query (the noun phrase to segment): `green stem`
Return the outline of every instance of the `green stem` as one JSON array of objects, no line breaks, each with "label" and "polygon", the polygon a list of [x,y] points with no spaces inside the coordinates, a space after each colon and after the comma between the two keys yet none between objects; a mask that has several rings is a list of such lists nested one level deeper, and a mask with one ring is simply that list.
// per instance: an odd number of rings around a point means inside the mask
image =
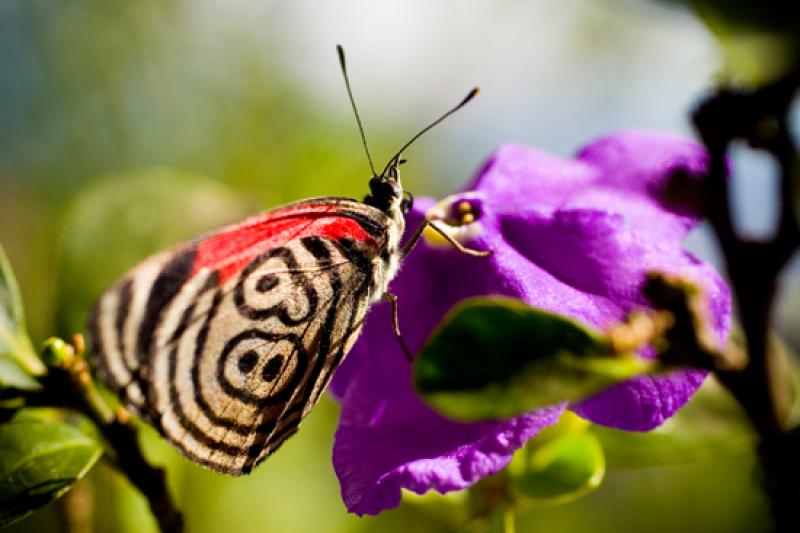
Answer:
[{"label": "green stem", "polygon": [[505,511],[503,517],[503,533],[515,533],[515,522],[516,516],[515,509],[510,505]]},{"label": "green stem", "polygon": [[[53,339],[46,343],[43,358],[48,364],[49,372],[40,378],[44,389],[29,394],[27,404],[61,408],[71,408],[84,414],[96,425],[113,452],[115,465],[146,498],[162,532],[167,533],[181,533],[184,528],[182,515],[175,505],[167,489],[164,470],[151,465],[144,456],[138,443],[137,431],[127,412],[121,408],[115,412],[106,403],[95,385],[81,349],[76,350],[59,339]],[[75,344],[82,347],[82,341]]]}]

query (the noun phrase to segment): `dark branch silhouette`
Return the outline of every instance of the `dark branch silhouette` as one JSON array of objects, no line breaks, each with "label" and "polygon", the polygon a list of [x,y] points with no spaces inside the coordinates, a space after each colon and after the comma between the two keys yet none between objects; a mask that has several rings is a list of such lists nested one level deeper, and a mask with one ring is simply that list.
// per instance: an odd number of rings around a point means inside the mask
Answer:
[{"label": "dark branch silhouette", "polygon": [[[696,340],[701,337],[694,327],[687,292],[680,293],[680,287],[663,278],[650,278],[645,292],[655,306],[672,311],[676,318],[675,327],[666,335],[670,345],[692,346],[693,360],[683,362],[713,371],[742,407],[759,436],[758,454],[764,487],[772,508],[776,532],[800,532],[800,452],[800,428],[787,428],[788,378],[779,372],[776,359],[769,350],[770,327],[778,276],[800,245],[800,230],[793,200],[800,185],[800,161],[787,124],[789,109],[800,84],[800,70],[794,70],[781,79],[758,90],[748,91],[721,89],[703,101],[693,113],[694,125],[709,153],[709,178],[704,189],[691,191],[698,197],[704,212],[715,232],[724,256],[746,340],[746,355],[734,362],[728,353],[711,351]],[[780,171],[780,214],[774,235],[765,241],[744,238],[735,231],[730,207],[727,153],[732,142],[746,141],[752,148],[765,151],[778,162]],[[688,182],[677,175],[673,184],[676,188]]]}]

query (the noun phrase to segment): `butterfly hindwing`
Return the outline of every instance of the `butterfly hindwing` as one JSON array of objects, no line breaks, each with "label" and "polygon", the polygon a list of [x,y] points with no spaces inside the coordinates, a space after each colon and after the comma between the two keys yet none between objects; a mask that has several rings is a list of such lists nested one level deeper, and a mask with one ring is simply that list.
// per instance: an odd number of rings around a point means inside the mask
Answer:
[{"label": "butterfly hindwing", "polygon": [[153,423],[165,437],[190,458],[216,470],[237,474],[250,471],[293,433],[324,390],[332,374],[356,339],[369,303],[381,290],[388,225],[382,212],[353,200],[323,198],[290,205],[157,255],[140,264],[101,297],[92,315],[91,340],[101,377],[134,408]]}]

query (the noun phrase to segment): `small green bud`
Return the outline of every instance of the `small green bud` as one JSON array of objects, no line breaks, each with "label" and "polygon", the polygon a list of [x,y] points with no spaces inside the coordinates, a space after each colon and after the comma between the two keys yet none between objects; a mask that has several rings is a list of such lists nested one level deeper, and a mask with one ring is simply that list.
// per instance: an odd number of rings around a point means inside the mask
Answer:
[{"label": "small green bud", "polygon": [[75,354],[74,348],[70,344],[59,338],[54,337],[47,339],[44,343],[41,355],[42,361],[49,367],[56,367],[65,368],[73,361]]}]

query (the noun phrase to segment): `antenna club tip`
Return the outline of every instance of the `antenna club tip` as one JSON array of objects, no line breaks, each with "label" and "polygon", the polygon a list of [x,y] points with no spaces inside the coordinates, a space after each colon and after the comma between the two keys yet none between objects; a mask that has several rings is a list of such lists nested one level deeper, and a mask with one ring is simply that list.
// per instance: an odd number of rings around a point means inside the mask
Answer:
[{"label": "antenna club tip", "polygon": [[344,61],[344,50],[341,44],[337,44],[336,47],[337,53],[341,62],[343,63]]},{"label": "antenna club tip", "polygon": [[478,95],[480,91],[479,87],[474,87],[463,99],[454,110],[459,108],[465,105],[470,101],[476,96]]}]

